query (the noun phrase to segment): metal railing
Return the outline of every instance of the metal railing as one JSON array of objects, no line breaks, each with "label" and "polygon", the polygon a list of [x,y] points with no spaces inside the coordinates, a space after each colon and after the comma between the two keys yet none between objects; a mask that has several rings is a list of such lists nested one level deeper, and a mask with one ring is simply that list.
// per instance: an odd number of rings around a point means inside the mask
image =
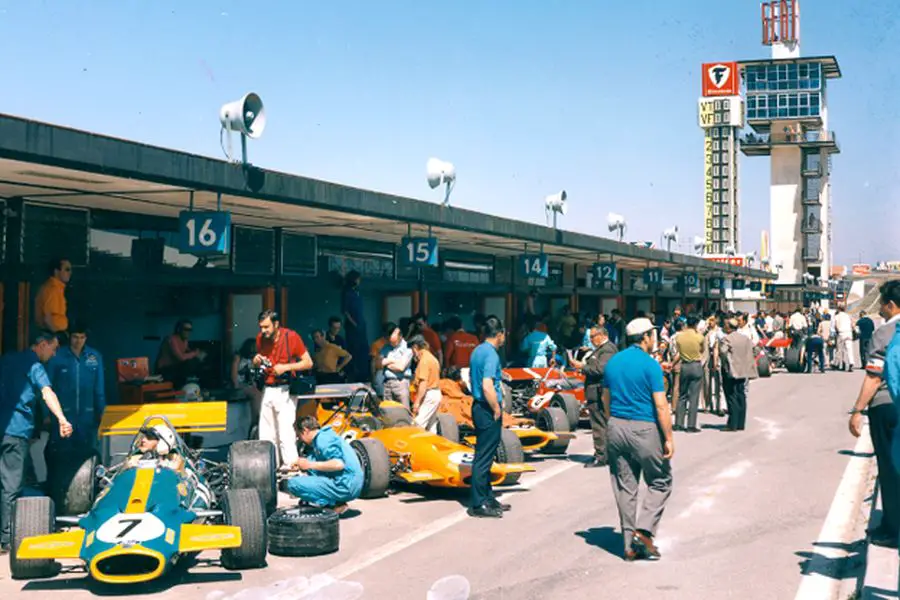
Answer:
[{"label": "metal railing", "polygon": [[761,146],[795,144],[812,144],[837,145],[836,135],[833,131],[813,130],[802,132],[791,131],[781,132],[775,132],[765,135],[761,134],[749,133],[741,137],[741,144],[748,146]]}]

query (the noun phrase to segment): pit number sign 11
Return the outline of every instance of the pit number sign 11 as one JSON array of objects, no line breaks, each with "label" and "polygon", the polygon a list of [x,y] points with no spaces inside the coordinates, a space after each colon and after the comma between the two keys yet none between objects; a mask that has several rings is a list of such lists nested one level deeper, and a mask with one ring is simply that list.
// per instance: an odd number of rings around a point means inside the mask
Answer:
[{"label": "pit number sign 11", "polygon": [[207,211],[200,212],[188,211],[182,211],[179,216],[179,247],[182,252],[197,255],[228,255],[230,248],[231,214],[227,212]]},{"label": "pit number sign 11", "polygon": [[438,251],[438,239],[433,237],[422,238],[404,237],[402,241],[401,257],[403,262],[406,266],[425,267],[437,267],[439,264]]}]

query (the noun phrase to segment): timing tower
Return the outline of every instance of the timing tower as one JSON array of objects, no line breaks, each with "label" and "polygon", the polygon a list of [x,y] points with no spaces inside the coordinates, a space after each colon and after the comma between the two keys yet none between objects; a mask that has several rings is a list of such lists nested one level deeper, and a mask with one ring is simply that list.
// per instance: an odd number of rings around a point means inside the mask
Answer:
[{"label": "timing tower", "polygon": [[826,81],[842,76],[835,56],[800,57],[800,17],[799,0],[773,0],[761,2],[762,44],[772,48],[771,59],[743,61],[739,64],[745,88],[746,123],[753,130],[741,138],[741,151],[748,156],[769,156],[771,164],[770,203],[770,259],[772,267],[778,269],[778,287],[811,285],[817,277],[823,282],[829,278],[831,262],[831,155],[841,152],[835,136],[828,126]]}]

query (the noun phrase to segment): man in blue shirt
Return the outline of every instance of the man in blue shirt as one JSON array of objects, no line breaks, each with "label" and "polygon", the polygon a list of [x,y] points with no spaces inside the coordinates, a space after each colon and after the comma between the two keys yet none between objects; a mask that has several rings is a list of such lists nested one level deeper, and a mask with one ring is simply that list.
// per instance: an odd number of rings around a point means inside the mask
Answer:
[{"label": "man in blue shirt", "polygon": [[[611,357],[604,371],[603,405],[608,419],[607,453],[613,490],[619,513],[624,545],[624,558],[629,561],[638,558],[656,560],[661,556],[653,540],[672,488],[672,475],[670,461],[674,453],[672,420],[665,392],[661,366],[651,355],[656,341],[655,327],[648,318],[636,318],[628,324],[625,332],[629,347]],[[648,489],[638,515],[638,488],[642,475]]]},{"label": "man in blue shirt", "polygon": [[477,438],[471,472],[471,503],[467,513],[473,517],[500,518],[505,510],[509,510],[510,506],[499,502],[494,496],[490,482],[492,464],[501,439],[502,423],[502,411],[500,401],[502,394],[501,384],[502,372],[498,350],[505,343],[506,333],[501,321],[497,316],[490,316],[485,321],[481,331],[485,341],[474,350],[470,359],[470,380],[473,399],[472,410],[472,418]]},{"label": "man in blue shirt", "polygon": [[12,509],[22,490],[25,473],[26,457],[29,451],[29,441],[34,431],[38,396],[42,399],[59,424],[59,435],[66,438],[72,434],[73,428],[65,416],[54,392],[44,366],[54,355],[58,346],[56,334],[40,330],[32,339],[31,349],[5,355],[0,360],[0,554],[8,552],[10,541],[10,521]]},{"label": "man in blue shirt", "polygon": [[50,430],[50,443],[47,448],[56,451],[67,452],[76,446],[79,452],[96,450],[98,429],[105,407],[105,391],[103,361],[101,354],[93,348],[87,345],[87,331],[85,325],[77,324],[70,328],[69,345],[60,349],[47,367],[52,385],[58,396],[64,412],[74,425],[73,435],[66,440],[62,440],[55,428]]},{"label": "man in blue shirt", "polygon": [[290,478],[286,484],[287,491],[307,503],[319,506],[332,508],[339,514],[347,510],[347,502],[360,496],[364,483],[364,475],[356,452],[347,441],[343,439],[329,427],[321,428],[315,416],[307,416],[302,418],[298,426],[299,437],[311,450],[311,457],[300,457],[290,467],[294,470],[301,470],[305,474]]}]

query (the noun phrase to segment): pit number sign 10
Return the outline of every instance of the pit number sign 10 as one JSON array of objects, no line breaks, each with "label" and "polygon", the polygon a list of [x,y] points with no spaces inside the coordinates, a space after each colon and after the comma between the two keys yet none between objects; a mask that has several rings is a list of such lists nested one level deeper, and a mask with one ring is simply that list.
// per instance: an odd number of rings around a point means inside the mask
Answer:
[{"label": "pit number sign 10", "polygon": [[438,242],[437,238],[430,237],[426,238],[417,238],[407,237],[402,239],[401,258],[403,263],[407,266],[424,267],[422,266],[435,267],[439,266],[438,249]]},{"label": "pit number sign 10", "polygon": [[212,211],[204,212],[182,211],[179,216],[179,247],[182,252],[197,255],[228,255],[230,247],[231,216],[229,212],[218,212]]}]

